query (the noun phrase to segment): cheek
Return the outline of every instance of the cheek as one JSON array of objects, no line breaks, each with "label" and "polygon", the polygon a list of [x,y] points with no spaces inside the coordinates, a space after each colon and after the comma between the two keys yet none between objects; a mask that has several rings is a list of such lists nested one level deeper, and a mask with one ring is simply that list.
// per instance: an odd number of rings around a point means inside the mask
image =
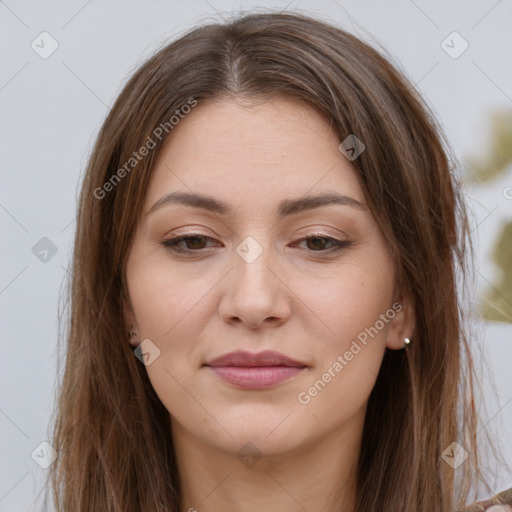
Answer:
[{"label": "cheek", "polygon": [[[333,425],[365,404],[377,377],[386,346],[386,334],[388,323],[394,316],[394,311],[390,311],[394,288],[394,272],[392,262],[384,248],[375,246],[361,251],[340,267],[312,297],[315,305],[311,308],[323,313],[323,321],[329,326],[330,334],[325,342],[318,344],[318,351],[320,363],[311,376],[309,387],[303,390],[303,403],[310,401],[306,407],[311,415],[315,418],[327,417]],[[333,408],[333,404],[344,404],[342,409]]]},{"label": "cheek", "polygon": [[128,265],[129,284],[130,294],[136,316],[136,321],[141,335],[164,344],[169,340],[179,338],[176,333],[185,330],[190,330],[195,325],[200,328],[199,318],[204,318],[204,309],[208,292],[215,285],[215,280],[205,275],[186,273],[182,271],[178,267],[170,265],[164,258],[149,258],[134,259],[132,265]]},{"label": "cheek", "polygon": [[205,309],[209,307],[208,292],[215,283],[206,277],[193,277],[170,267],[169,262],[162,262],[155,258],[147,258],[133,259],[132,266],[128,265],[129,289],[140,339],[150,339],[159,350],[159,355],[146,369],[149,378],[157,394],[164,404],[173,404],[183,396],[183,389],[180,384],[186,385],[191,375],[200,367],[200,345],[201,333],[212,312]]},{"label": "cheek", "polygon": [[[366,251],[360,253],[351,261],[339,266],[319,284],[307,288],[312,291],[307,297],[307,307],[321,320],[323,336],[315,336],[315,352],[317,365],[313,370],[308,385],[313,385],[320,380],[316,388],[311,390],[314,396],[318,393],[322,397],[315,398],[315,405],[309,409],[314,415],[326,413],[333,403],[342,403],[350,409],[359,407],[367,398],[375,382],[383,358],[388,323],[393,317],[389,311],[393,297],[394,277],[392,265],[383,252],[377,257],[378,251]],[[305,298],[306,288],[301,291]]]},{"label": "cheek", "polygon": [[177,421],[186,423],[190,408],[190,396],[186,391],[190,386],[190,380],[200,365],[200,343],[201,335],[208,318],[212,316],[211,306],[208,300],[208,291],[215,285],[215,279],[211,279],[207,276],[197,276],[177,270],[158,258],[144,257],[138,259],[134,257],[128,265],[129,288],[139,334],[141,339],[149,339],[158,347],[159,355],[146,369],[150,381],[157,395]]},{"label": "cheek", "polygon": [[393,295],[393,274],[392,267],[377,259],[374,261],[361,255],[352,261],[338,266],[328,275],[324,275],[321,281],[315,278],[309,279],[300,286],[298,280],[296,286],[304,303],[317,317],[325,328],[323,337],[325,350],[330,351],[341,348],[355,338],[363,331],[373,325],[390,307]]}]

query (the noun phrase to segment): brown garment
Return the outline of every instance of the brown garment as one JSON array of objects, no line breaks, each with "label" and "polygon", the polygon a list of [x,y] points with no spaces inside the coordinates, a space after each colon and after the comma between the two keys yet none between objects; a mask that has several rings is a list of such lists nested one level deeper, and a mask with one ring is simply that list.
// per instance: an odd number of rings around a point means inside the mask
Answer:
[{"label": "brown garment", "polygon": [[[512,512],[512,488],[511,488],[502,492],[490,499],[471,504],[471,505],[463,510],[463,512]],[[501,505],[501,508],[496,506]]]}]

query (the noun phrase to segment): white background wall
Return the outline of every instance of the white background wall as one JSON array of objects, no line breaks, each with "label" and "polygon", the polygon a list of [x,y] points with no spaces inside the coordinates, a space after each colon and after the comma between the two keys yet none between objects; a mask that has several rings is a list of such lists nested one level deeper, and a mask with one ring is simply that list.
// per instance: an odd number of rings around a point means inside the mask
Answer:
[{"label": "white background wall", "polygon": [[[1,154],[0,223],[2,235],[0,278],[0,300],[2,359],[0,378],[0,512],[38,511],[39,507],[33,502],[44,472],[29,455],[47,437],[56,367],[57,311],[59,291],[68,264],[75,226],[74,221],[77,186],[93,141],[109,107],[130,72],[164,40],[175,37],[202,20],[220,20],[234,12],[273,7],[315,13],[373,43],[383,45],[436,111],[459,158],[483,154],[489,140],[488,114],[495,108],[512,112],[512,4],[511,0],[471,1],[410,0],[378,1],[289,1],[234,2],[218,0],[160,1],[28,1],[0,0],[0,126]],[[482,421],[482,429],[493,431],[492,437],[502,441],[504,457],[512,462],[512,386],[510,381],[512,352],[512,325],[486,324],[476,321],[474,328],[482,334],[480,344],[486,352],[491,370],[483,376],[485,402],[489,409]],[[495,272],[488,254],[504,220],[512,218],[512,201],[505,198],[502,191],[512,184],[512,168],[505,176],[485,187],[468,190],[477,240],[478,293],[494,279]],[[452,59],[440,46],[451,31],[458,31],[470,46],[458,59]],[[56,51],[45,60],[30,47],[33,40],[45,30],[59,43]],[[48,237],[58,250],[45,264],[36,257],[31,249],[43,237]],[[496,492],[512,486],[511,472],[500,468],[495,486]],[[492,389],[492,377],[498,394]]]}]

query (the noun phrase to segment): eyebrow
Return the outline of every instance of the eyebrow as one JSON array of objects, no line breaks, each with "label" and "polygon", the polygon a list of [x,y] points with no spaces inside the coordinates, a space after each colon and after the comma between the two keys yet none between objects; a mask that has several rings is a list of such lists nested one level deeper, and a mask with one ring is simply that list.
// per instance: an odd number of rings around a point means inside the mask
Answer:
[{"label": "eyebrow", "polygon": [[[278,215],[281,219],[286,216],[332,204],[346,206],[363,211],[367,209],[365,205],[359,201],[349,196],[340,194],[333,192],[329,192],[313,196],[307,196],[296,199],[286,199],[281,201],[278,206]],[[172,192],[161,197],[149,210],[146,214],[146,217],[164,205],[173,204],[179,204],[202,209],[214,213],[222,215],[229,215],[233,213],[232,207],[227,203],[206,195],[186,192]]]}]

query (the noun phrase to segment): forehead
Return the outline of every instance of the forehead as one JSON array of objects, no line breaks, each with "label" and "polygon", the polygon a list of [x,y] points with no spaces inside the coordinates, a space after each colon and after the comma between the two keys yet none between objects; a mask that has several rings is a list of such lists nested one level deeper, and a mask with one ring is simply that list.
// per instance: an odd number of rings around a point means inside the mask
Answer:
[{"label": "forehead", "polygon": [[146,206],[155,202],[163,194],[173,190],[204,192],[222,197],[231,202],[241,196],[262,201],[278,201],[281,197],[301,196],[313,191],[335,190],[352,196],[362,202],[364,198],[356,172],[338,149],[339,139],[328,120],[314,109],[297,100],[280,97],[272,100],[250,104],[232,100],[220,100],[199,105],[180,121],[170,134],[154,165],[147,195]]}]

